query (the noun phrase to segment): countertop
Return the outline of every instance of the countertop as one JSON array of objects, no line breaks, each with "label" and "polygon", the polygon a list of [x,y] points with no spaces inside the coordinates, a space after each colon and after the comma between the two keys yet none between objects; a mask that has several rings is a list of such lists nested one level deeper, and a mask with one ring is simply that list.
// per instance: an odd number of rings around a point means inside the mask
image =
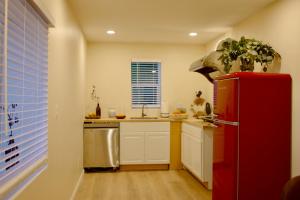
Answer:
[{"label": "countertop", "polygon": [[212,124],[214,123],[206,122],[202,121],[204,120],[194,119],[188,119],[184,120],[181,122],[185,123],[198,127],[203,128],[210,127],[214,128],[212,127],[216,127]]},{"label": "countertop", "polygon": [[103,122],[168,122],[172,120],[168,118],[147,119],[133,119],[127,118],[123,119],[109,118],[103,118],[99,119],[85,119],[84,122],[100,123]]},{"label": "countertop", "polygon": [[188,124],[202,128],[209,127],[214,127],[214,125],[212,123],[206,122],[200,119],[192,119],[194,118],[186,119],[181,119],[183,120],[177,119],[164,118],[150,119],[133,119],[127,118],[123,119],[109,118],[102,118],[100,119],[85,119],[84,122],[98,123],[113,122],[179,122],[188,123]]}]

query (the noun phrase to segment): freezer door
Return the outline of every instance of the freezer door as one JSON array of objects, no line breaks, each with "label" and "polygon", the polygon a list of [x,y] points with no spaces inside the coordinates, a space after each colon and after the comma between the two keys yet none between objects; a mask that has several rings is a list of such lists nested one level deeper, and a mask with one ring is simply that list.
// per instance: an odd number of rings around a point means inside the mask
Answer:
[{"label": "freezer door", "polygon": [[83,138],[84,142],[84,168],[101,167],[119,167],[119,133],[118,128],[84,128],[84,134]]},{"label": "freezer door", "polygon": [[238,184],[238,126],[229,125],[223,124],[215,124],[216,126],[214,130],[213,141],[213,189],[212,200],[237,200]]},{"label": "freezer door", "polygon": [[239,85],[239,79],[235,78],[236,79],[230,79],[218,80],[214,81],[214,113],[218,119],[226,121],[237,122],[238,122],[238,118],[239,94],[238,83]]}]

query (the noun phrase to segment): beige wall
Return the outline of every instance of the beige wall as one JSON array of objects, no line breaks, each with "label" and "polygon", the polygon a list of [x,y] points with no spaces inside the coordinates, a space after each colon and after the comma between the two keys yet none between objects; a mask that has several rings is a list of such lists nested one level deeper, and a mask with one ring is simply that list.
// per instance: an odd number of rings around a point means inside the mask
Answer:
[{"label": "beige wall", "polygon": [[[107,111],[109,107],[115,107],[118,112],[123,112],[129,116],[141,116],[141,109],[131,109],[131,59],[154,60],[161,60],[162,100],[168,102],[170,110],[174,110],[177,104],[182,104],[189,109],[197,90],[202,90],[204,98],[208,82],[199,74],[188,70],[192,62],[203,56],[203,47],[195,45],[178,45],[156,44],[137,44],[115,43],[88,43],[87,64],[86,89],[86,112],[95,111],[96,103],[91,100],[90,95],[92,85],[96,86],[97,93],[100,98],[100,105],[102,109],[103,116],[107,117]],[[159,115],[160,109],[146,109],[147,115]]]},{"label": "beige wall", "polygon": [[84,88],[85,66],[85,40],[67,4],[61,0],[43,0],[55,20],[55,29],[50,29],[49,38],[49,131],[48,135],[49,141],[49,165],[46,171],[33,182],[18,198],[26,200],[62,200],[69,199],[77,181],[82,171],[82,124],[84,113]]},{"label": "beige wall", "polygon": [[[237,39],[244,35],[251,38],[255,38],[269,43],[282,55],[282,64],[281,71],[284,73],[291,73],[293,80],[293,111],[292,118],[293,116],[292,143],[292,176],[300,175],[300,158],[299,154],[300,150],[300,126],[299,122],[300,114],[300,66],[300,58],[299,54],[300,50],[300,25],[299,21],[300,17],[300,11],[299,13],[300,4],[300,0],[280,0],[282,1],[277,1],[264,9],[235,26],[231,32],[227,33],[227,36],[231,36],[236,39]],[[207,50],[211,51],[215,47],[217,42],[225,36],[222,37],[206,45]]]}]

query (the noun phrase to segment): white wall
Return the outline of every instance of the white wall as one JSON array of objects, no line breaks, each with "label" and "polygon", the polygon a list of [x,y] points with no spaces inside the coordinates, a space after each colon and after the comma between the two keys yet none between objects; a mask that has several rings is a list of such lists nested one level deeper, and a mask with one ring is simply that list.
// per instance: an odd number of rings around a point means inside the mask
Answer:
[{"label": "white wall", "polygon": [[300,17],[300,0],[279,0],[252,16],[233,27],[232,31],[206,45],[208,52],[215,49],[217,42],[226,37],[231,36],[236,39],[238,39],[243,35],[250,38],[255,38],[268,43],[272,46],[281,54],[282,57],[281,72],[291,74],[293,81],[293,91],[292,136],[292,176],[300,175],[300,158],[299,154],[300,150],[300,126],[299,122],[300,114],[300,59],[300,25],[299,21]]},{"label": "white wall", "polygon": [[47,170],[40,175],[18,198],[26,200],[54,200],[69,199],[77,181],[82,171],[82,125],[84,113],[84,89],[86,44],[83,35],[76,22],[70,9],[65,1],[59,0],[43,0],[44,5],[45,4],[55,20],[55,29],[50,29],[49,38],[49,131],[48,135],[49,141],[49,158]]},{"label": "white wall", "polygon": [[[161,61],[162,97],[163,101],[169,102],[170,111],[174,110],[178,104],[183,104],[189,110],[191,104],[195,96],[196,90],[202,90],[204,98],[206,96],[205,92],[207,87],[208,82],[202,75],[188,70],[192,62],[203,56],[204,47],[196,45],[178,45],[156,44],[99,43],[88,43],[87,64],[86,89],[86,112],[95,112],[96,103],[91,100],[90,95],[92,85],[96,86],[97,93],[100,97],[100,105],[102,109],[103,117],[107,117],[107,111],[109,107],[115,107],[118,112],[122,112],[129,116],[141,116],[141,109],[131,109],[131,59],[156,60]],[[159,115],[159,109],[146,109],[147,115]]]}]

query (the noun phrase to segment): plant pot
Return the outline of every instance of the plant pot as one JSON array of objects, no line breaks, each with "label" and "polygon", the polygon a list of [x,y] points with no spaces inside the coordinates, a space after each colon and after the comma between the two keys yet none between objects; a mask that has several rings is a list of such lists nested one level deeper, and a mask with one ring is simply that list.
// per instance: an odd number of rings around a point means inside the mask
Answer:
[{"label": "plant pot", "polygon": [[253,72],[254,70],[254,65],[241,65],[240,68],[242,72],[248,72],[246,71],[250,72]]},{"label": "plant pot", "polygon": [[248,72],[246,71],[250,72],[253,72],[254,70],[254,62],[246,62],[242,60],[241,61],[240,70],[243,72]]}]

